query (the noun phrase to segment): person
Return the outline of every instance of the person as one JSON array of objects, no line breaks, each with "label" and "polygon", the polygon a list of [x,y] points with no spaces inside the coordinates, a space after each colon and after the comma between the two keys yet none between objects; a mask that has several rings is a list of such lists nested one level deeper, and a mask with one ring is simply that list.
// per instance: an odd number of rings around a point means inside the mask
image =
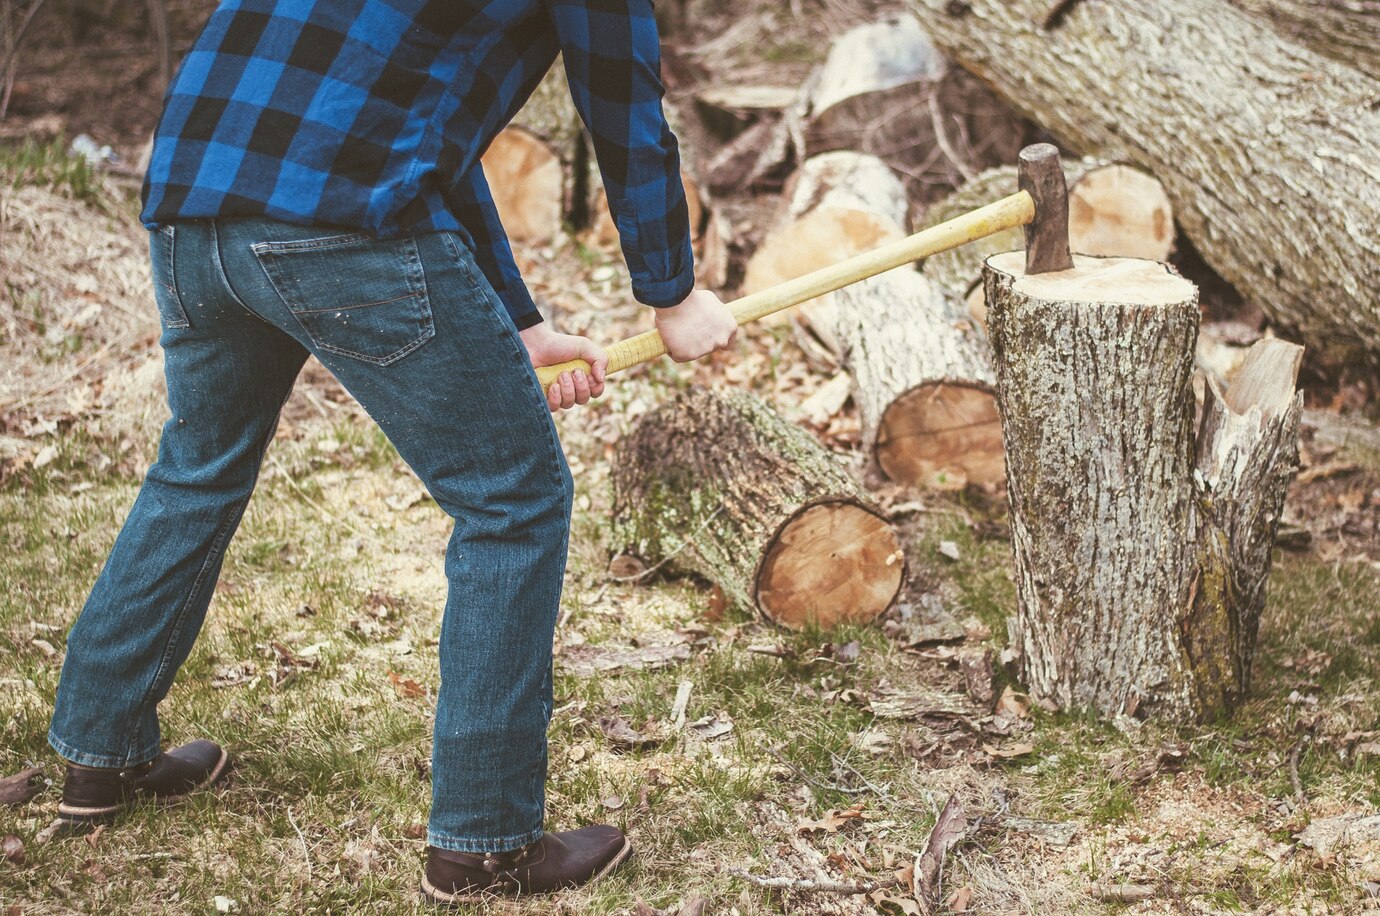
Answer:
[{"label": "person", "polygon": [[[171,417],[137,498],[69,638],[48,740],[68,764],[59,815],[75,828],[107,819],[143,797],[172,802],[216,781],[229,765],[229,752],[204,738],[162,753],[157,710],[201,628],[227,546],[241,518],[282,407],[307,356],[316,356],[371,415],[454,523],[444,560],[448,591],[438,646],[440,675],[432,755],[433,790],[422,891],[438,903],[464,902],[489,893],[535,893],[589,882],[622,863],[631,849],[626,837],[607,825],[551,834],[543,831],[548,722],[552,706],[551,650],[567,548],[573,483],[549,412],[583,403],[603,392],[606,355],[589,339],[557,333],[544,323],[518,272],[480,164],[480,155],[561,54],[574,103],[589,130],[637,300],[650,306],[672,358],[685,361],[731,344],[737,327],[730,311],[712,292],[694,289],[692,250],[676,140],[662,113],[658,34],[649,0],[222,0],[184,60],[165,98],[143,191]],[[579,357],[592,364],[542,390],[533,369]]]}]

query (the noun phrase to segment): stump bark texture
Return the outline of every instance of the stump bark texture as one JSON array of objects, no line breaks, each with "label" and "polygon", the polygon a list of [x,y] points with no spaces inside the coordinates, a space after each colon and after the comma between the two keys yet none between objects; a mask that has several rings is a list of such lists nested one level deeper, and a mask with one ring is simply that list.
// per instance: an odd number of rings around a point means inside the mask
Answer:
[{"label": "stump bark texture", "polygon": [[1163,181],[1181,226],[1208,263],[1283,327],[1295,329],[1307,342],[1325,346],[1359,345],[1374,356],[1380,352],[1380,162],[1380,90],[1374,80],[1282,38],[1267,25],[1220,0],[1105,0],[1068,5],[1047,30],[1041,25],[1049,4],[1035,0],[912,0],[909,4],[938,45],[1076,151],[1138,165]]},{"label": "stump bark texture", "polygon": [[891,605],[904,582],[906,562],[896,533],[841,464],[801,428],[785,421],[760,400],[744,392],[720,393],[693,387],[648,414],[621,444],[614,462],[614,521],[619,539],[636,555],[708,578],[735,605],[755,608],[775,622],[792,628],[871,620]]},{"label": "stump bark texture", "polygon": [[984,273],[1003,422],[1018,603],[1012,635],[1029,689],[1066,707],[1088,707],[1103,715],[1156,715],[1187,722],[1231,711],[1249,687],[1250,664],[1277,522],[1294,468],[1300,401],[1294,390],[1300,347],[1272,340],[1256,350],[1252,370],[1242,369],[1226,394],[1216,393],[1195,442],[1191,374],[1199,317],[1196,288],[1157,262],[1076,256],[1073,270],[1025,276],[1022,252],[990,257]]}]

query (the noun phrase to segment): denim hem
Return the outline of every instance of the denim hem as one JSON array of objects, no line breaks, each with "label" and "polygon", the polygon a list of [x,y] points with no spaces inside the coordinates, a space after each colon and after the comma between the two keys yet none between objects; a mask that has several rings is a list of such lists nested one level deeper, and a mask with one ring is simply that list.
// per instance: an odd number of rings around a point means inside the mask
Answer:
[{"label": "denim hem", "polygon": [[83,752],[61,740],[51,729],[48,734],[48,743],[66,761],[83,766],[102,768],[127,768],[141,765],[152,760],[158,755],[160,748],[156,745],[147,751],[121,758]]},{"label": "denim hem", "polygon": [[454,852],[469,853],[509,852],[525,847],[539,840],[545,834],[541,827],[527,833],[496,839],[464,839],[446,836],[427,830],[427,845]]}]

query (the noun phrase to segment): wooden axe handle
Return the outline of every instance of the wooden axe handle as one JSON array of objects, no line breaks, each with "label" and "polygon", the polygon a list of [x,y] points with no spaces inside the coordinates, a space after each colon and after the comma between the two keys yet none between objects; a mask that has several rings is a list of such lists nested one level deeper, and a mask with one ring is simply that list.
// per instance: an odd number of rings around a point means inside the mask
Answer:
[{"label": "wooden axe handle", "polygon": [[[884,272],[1008,229],[1031,223],[1035,217],[1035,204],[1031,195],[1024,190],[996,202],[909,236],[734,301],[730,306],[739,326]],[[614,343],[606,348],[609,359],[607,373],[617,372],[662,356],[667,351],[658,331],[652,330]],[[580,369],[589,372],[590,366],[585,360],[574,360],[536,369],[543,390],[553,384],[562,372]]]}]

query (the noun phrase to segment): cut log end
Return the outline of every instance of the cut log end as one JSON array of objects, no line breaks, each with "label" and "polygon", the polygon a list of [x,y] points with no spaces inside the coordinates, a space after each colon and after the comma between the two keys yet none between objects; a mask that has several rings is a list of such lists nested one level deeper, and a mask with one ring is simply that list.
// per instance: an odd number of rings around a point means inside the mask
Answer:
[{"label": "cut log end", "polygon": [[1127,305],[1156,305],[1181,303],[1194,296],[1194,286],[1160,262],[1135,258],[1074,255],[1074,267],[1068,270],[1029,275],[1025,275],[1025,252],[1008,252],[991,257],[987,263],[995,270],[1016,278],[1014,290],[1022,295],[1050,302],[1092,302]]},{"label": "cut log end", "polygon": [[1069,195],[1069,231],[1072,248],[1077,252],[1097,256],[1125,256],[1159,261],[1167,258],[1173,247],[1175,229],[1172,206],[1162,185],[1156,178],[1138,169],[1123,164],[1114,164],[1089,171],[1072,188]]},{"label": "cut log end", "polygon": [[509,237],[516,242],[544,244],[550,241],[560,229],[564,196],[564,175],[561,160],[549,145],[533,134],[519,127],[510,126],[498,134],[482,158],[482,164],[493,193],[496,209]]},{"label": "cut log end", "polygon": [[928,487],[942,486],[947,482],[994,486],[1002,484],[1005,472],[1000,419],[995,392],[989,388],[967,384],[934,383],[916,386],[892,402],[882,417],[875,444],[876,461],[889,478],[907,484]]},{"label": "cut log end", "polygon": [[762,562],[757,579],[757,602],[768,619],[794,630],[814,625],[826,629],[844,622],[870,622],[888,608],[899,593],[907,566],[896,531],[877,514],[855,503],[836,501],[807,506],[784,524]]}]

